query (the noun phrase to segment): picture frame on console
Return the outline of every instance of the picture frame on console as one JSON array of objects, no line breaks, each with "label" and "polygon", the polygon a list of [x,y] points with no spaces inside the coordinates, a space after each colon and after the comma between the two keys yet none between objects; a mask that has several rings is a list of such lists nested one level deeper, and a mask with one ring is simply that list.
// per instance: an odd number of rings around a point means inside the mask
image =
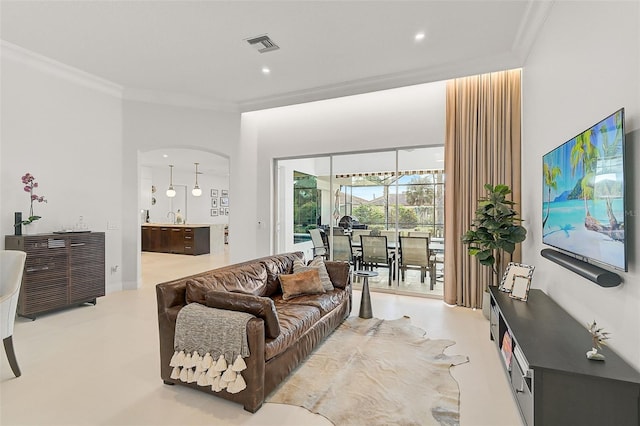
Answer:
[{"label": "picture frame on console", "polygon": [[512,288],[510,295],[511,298],[526,302],[527,300],[531,282],[531,276],[519,275],[513,275]]},{"label": "picture frame on console", "polygon": [[[516,276],[524,277],[528,280],[527,291],[528,291],[535,267],[530,265],[512,262],[509,262],[506,268],[499,287],[499,290],[504,292],[511,293],[513,290],[516,280]],[[518,285],[519,295],[522,295],[520,279],[518,279]],[[524,299],[526,301],[526,293]]]}]

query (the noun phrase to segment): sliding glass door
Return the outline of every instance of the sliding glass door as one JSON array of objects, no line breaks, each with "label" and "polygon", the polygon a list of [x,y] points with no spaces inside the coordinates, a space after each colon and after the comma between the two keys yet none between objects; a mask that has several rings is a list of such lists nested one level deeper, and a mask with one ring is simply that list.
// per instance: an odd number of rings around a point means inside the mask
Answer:
[{"label": "sliding glass door", "polygon": [[[378,272],[378,277],[368,279],[372,291],[397,292],[442,297],[444,192],[443,147],[429,147],[372,152],[339,154],[319,157],[275,160],[276,186],[274,252],[303,251],[308,259],[316,255],[323,255],[328,259],[351,261],[354,269],[370,269]],[[381,236],[385,240],[387,261],[370,257],[372,240],[366,236]],[[414,260],[407,248],[403,257],[401,238],[408,244],[422,244],[417,250],[420,259]]]}]

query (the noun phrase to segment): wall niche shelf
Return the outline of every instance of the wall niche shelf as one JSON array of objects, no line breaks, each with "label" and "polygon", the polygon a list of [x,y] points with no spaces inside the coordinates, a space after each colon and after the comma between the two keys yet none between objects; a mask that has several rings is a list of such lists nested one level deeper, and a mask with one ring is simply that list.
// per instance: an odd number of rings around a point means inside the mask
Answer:
[{"label": "wall niche shelf", "polygon": [[594,265],[580,260],[555,250],[549,249],[543,249],[540,255],[563,267],[603,287],[615,287],[621,283],[621,277],[617,274]]}]

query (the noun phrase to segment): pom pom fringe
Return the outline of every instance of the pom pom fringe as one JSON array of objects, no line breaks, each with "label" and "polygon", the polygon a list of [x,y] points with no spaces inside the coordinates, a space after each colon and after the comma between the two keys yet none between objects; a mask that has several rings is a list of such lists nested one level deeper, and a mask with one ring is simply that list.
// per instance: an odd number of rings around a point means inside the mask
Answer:
[{"label": "pom pom fringe", "polygon": [[186,353],[183,351],[175,351],[171,359],[169,364],[173,369],[170,377],[175,380],[180,380],[187,383],[196,383],[200,386],[211,386],[212,391],[219,392],[225,389],[230,393],[234,394],[246,389],[247,386],[243,376],[239,373],[248,367],[242,357],[238,355],[233,363],[229,364],[222,354],[215,362],[210,353],[200,356],[198,352]]}]

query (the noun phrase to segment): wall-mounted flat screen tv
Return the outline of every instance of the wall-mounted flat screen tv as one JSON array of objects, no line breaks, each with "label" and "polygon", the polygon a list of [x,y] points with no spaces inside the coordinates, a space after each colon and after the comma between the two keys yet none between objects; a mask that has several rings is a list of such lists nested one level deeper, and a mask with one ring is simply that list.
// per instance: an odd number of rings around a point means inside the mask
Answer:
[{"label": "wall-mounted flat screen tv", "polygon": [[625,152],[624,119],[624,107],[543,156],[543,201],[542,205],[543,231],[543,243],[573,254],[586,261],[604,264],[620,270],[627,270],[625,227],[625,180],[624,157]]}]

